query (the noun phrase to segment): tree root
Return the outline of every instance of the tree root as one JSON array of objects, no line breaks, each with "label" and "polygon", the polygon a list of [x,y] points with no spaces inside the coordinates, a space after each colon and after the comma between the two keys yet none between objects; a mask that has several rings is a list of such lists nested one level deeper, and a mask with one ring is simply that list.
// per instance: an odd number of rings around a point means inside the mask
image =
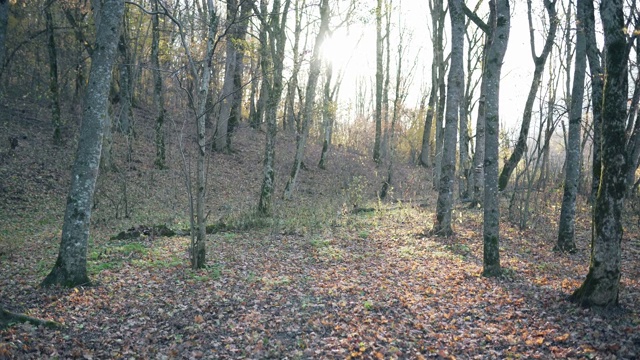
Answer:
[{"label": "tree root", "polygon": [[53,329],[62,327],[62,325],[56,322],[47,320],[43,320],[35,318],[22,314],[18,314],[8,311],[3,308],[0,308],[0,330],[8,328],[8,327],[18,323],[24,323],[26,322],[35,326],[42,326]]}]

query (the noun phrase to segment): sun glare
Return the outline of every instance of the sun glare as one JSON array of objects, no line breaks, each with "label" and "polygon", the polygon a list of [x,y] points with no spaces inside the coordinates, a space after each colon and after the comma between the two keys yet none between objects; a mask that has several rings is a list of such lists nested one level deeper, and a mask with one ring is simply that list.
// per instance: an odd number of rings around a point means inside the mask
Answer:
[{"label": "sun glare", "polygon": [[359,44],[359,39],[349,34],[336,33],[324,41],[321,49],[321,53],[324,60],[331,63],[334,68],[339,68],[341,69],[347,67],[350,61],[355,55],[358,50]]}]

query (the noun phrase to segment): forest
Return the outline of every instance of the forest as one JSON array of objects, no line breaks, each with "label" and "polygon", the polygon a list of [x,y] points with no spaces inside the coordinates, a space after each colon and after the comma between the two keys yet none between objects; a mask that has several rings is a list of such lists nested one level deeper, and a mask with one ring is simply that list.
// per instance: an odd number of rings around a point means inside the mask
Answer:
[{"label": "forest", "polygon": [[640,7],[635,0],[87,0],[0,0],[0,359],[174,359],[326,359],[491,359],[640,359],[640,42]]}]

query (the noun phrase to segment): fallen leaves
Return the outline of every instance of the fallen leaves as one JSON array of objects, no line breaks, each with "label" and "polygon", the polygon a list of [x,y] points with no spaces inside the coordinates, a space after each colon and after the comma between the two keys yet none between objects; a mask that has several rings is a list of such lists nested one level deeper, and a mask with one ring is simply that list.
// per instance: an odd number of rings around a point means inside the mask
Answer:
[{"label": "fallen leaves", "polygon": [[563,299],[580,283],[588,254],[560,257],[532,233],[519,237],[517,233],[504,243],[503,258],[507,275],[490,279],[481,277],[480,218],[458,224],[459,234],[450,238],[433,238],[415,235],[431,215],[420,209],[408,206],[364,216],[346,214],[335,227],[328,227],[319,235],[303,235],[265,229],[210,236],[209,269],[195,272],[186,267],[188,238],[159,238],[149,244],[144,257],[123,259],[119,267],[98,271],[95,277],[101,286],[69,290],[32,288],[39,275],[31,274],[32,282],[3,279],[0,294],[12,304],[20,304],[33,316],[56,319],[66,325],[64,329],[55,330],[19,325],[0,333],[0,357],[43,358],[49,357],[108,358],[150,357],[225,358],[351,358],[355,359],[430,358],[637,358],[640,354],[640,325],[638,309],[638,268],[628,265],[637,258],[625,258],[626,274],[620,300],[628,311],[603,314],[593,310],[577,308]]}]

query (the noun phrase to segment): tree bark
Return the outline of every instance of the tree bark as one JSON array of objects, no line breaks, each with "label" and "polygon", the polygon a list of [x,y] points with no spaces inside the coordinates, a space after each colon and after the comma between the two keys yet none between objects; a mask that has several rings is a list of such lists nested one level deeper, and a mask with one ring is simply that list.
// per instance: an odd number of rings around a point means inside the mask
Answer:
[{"label": "tree bark", "polygon": [[230,150],[230,137],[231,129],[238,121],[238,110],[237,99],[241,97],[241,84],[242,70],[240,65],[242,49],[242,43],[246,29],[245,23],[242,17],[247,15],[240,10],[241,7],[237,0],[230,0],[226,2],[227,10],[227,34],[226,48],[225,71],[223,86],[219,101],[220,105],[220,111],[217,121],[214,142],[215,151],[226,151]]},{"label": "tree bark", "polygon": [[530,37],[530,41],[531,53],[535,64],[533,77],[528,96],[525,105],[521,127],[517,142],[512,153],[504,165],[499,178],[499,190],[501,191],[505,189],[513,172],[527,149],[527,143],[532,114],[533,107],[548,56],[554,44],[558,23],[555,6],[556,1],[544,0],[544,4],[550,21],[550,28],[540,57],[536,55],[534,33],[531,10],[531,0],[527,0]]},{"label": "tree bark", "polygon": [[35,318],[22,314],[17,314],[0,307],[0,330],[6,329],[14,323],[22,323],[26,322],[31,324],[35,326],[43,326],[52,329],[59,328],[63,326],[57,322],[51,321],[43,320]]},{"label": "tree bark", "polygon": [[[437,90],[436,89],[435,73],[432,73],[432,77],[431,92],[429,97],[425,119],[424,124],[421,148],[420,157],[420,165],[428,169],[432,167],[430,142],[431,140],[431,132],[433,124],[434,110]],[[434,69],[435,65],[431,68]],[[435,60],[432,62],[435,64]]]},{"label": "tree bark", "polygon": [[71,184],[67,199],[60,249],[57,260],[51,272],[42,282],[41,286],[56,285],[71,287],[90,283],[86,269],[87,258],[86,258],[94,190],[99,169],[103,130],[106,122],[108,95],[120,26],[124,9],[124,0],[105,0],[103,9],[95,16],[100,19],[96,32],[96,44],[89,79],[88,87],[84,101],[83,118],[75,161],[72,169]]},{"label": "tree bark", "polygon": [[10,5],[8,0],[0,0],[0,76],[4,71],[5,62],[7,31],[8,26],[9,10],[9,5]]},{"label": "tree bark", "polygon": [[160,68],[159,54],[160,42],[160,38],[159,15],[156,13],[159,11],[158,0],[154,0],[152,3],[154,13],[152,16],[152,30],[151,61],[153,77],[154,91],[153,98],[156,111],[155,132],[155,141],[156,155],[154,163],[155,167],[159,169],[166,169],[166,155],[164,125],[166,113],[164,106],[164,98],[163,83]]},{"label": "tree bark", "polygon": [[47,45],[49,60],[49,68],[50,80],[49,87],[51,98],[51,111],[52,123],[54,127],[53,140],[54,144],[60,145],[62,141],[62,131],[60,103],[58,76],[57,48],[55,38],[53,17],[51,11],[51,7],[54,3],[50,3],[45,6],[44,10],[47,36]]},{"label": "tree bark", "polygon": [[585,4],[588,0],[578,0],[576,18],[577,30],[575,54],[575,61],[573,85],[571,95],[571,102],[569,114],[569,133],[566,151],[564,192],[560,217],[557,243],[553,250],[565,252],[573,252],[577,249],[574,241],[575,225],[576,200],[581,167],[580,154],[581,127],[586,67],[586,39],[584,25],[586,11]]},{"label": "tree bark", "polygon": [[628,74],[628,56],[623,8],[624,0],[610,0],[601,3],[600,12],[604,30],[606,58],[605,67],[605,83],[602,113],[602,179],[594,208],[590,266],[585,281],[571,296],[571,300],[583,306],[595,306],[602,307],[617,306],[620,287],[621,265],[621,241],[623,233],[621,218],[626,190],[626,173],[628,165],[625,149],[625,122],[627,114]]},{"label": "tree bark", "polygon": [[339,80],[332,92],[331,85],[333,72],[333,68],[331,62],[327,62],[325,66],[325,76],[324,93],[322,109],[323,127],[323,142],[320,159],[318,165],[319,169],[326,169],[327,157],[329,147],[331,144],[332,130],[335,119],[336,109],[336,103],[334,98],[336,95],[339,84]]},{"label": "tree bark", "polygon": [[593,124],[593,130],[592,178],[591,201],[594,205],[596,197],[599,188],[602,165],[602,154],[601,150],[602,144],[602,104],[603,98],[604,76],[595,34],[595,11],[591,2],[587,2],[586,6],[585,23],[584,25],[586,37],[586,52],[591,76],[591,80]]},{"label": "tree bark", "polygon": [[388,154],[389,137],[390,133],[389,124],[390,109],[389,102],[390,76],[391,50],[390,39],[391,15],[392,11],[390,3],[385,3],[385,33],[383,37],[385,42],[384,51],[386,53],[384,64],[385,69],[383,73],[384,74],[382,102],[382,136],[380,153],[382,158],[386,158]]},{"label": "tree bark", "polygon": [[[640,102],[640,76],[637,76],[634,86],[634,91],[627,118],[627,140],[626,151],[629,157],[629,167],[627,173],[627,191],[630,195],[634,189],[635,179],[635,173],[640,162],[640,112],[638,106]],[[636,57],[635,61],[636,69],[640,71],[640,37],[636,37],[635,41],[636,43],[635,47]],[[631,134],[629,130],[632,125],[633,126]]]},{"label": "tree bark", "polygon": [[[133,84],[132,65],[133,67],[129,44],[129,38],[127,32],[127,26],[123,26],[123,30],[121,32],[118,48],[120,54],[119,79],[119,90],[120,107],[118,121],[116,129],[122,133],[127,135],[131,134],[131,120],[133,115],[132,108],[132,93],[131,89]],[[125,20],[127,16],[125,11]]]},{"label": "tree bark", "polygon": [[375,86],[375,133],[373,153],[373,159],[376,164],[380,164],[381,158],[382,124],[383,98],[383,80],[384,76],[383,69],[383,49],[382,22],[383,0],[377,0],[376,13],[376,63]]},{"label": "tree bark", "polygon": [[296,0],[295,7],[295,25],[293,45],[292,51],[293,61],[292,73],[288,83],[287,89],[286,104],[285,103],[286,114],[283,120],[283,130],[291,132],[294,132],[296,128],[297,118],[298,114],[295,109],[296,95],[298,88],[298,76],[302,63],[302,59],[300,55],[300,38],[302,31],[302,10],[306,5],[306,1]]},{"label": "tree bark", "polygon": [[446,125],[444,131],[442,163],[436,214],[436,223],[434,227],[434,233],[443,236],[449,236],[453,234],[451,223],[451,216],[453,204],[453,196],[455,176],[456,152],[456,140],[460,103],[464,89],[464,66],[463,68],[465,19],[461,0],[448,0],[451,23],[452,45],[450,66],[447,83],[446,110]]},{"label": "tree bark", "polygon": [[[472,191],[470,207],[474,208],[482,205],[484,199],[485,171],[484,167],[485,151],[485,137],[486,119],[485,106],[488,82],[487,61],[491,39],[492,29],[478,18],[465,6],[465,14],[485,33],[484,43],[482,52],[483,62],[482,74],[480,82],[480,94],[478,102],[478,110],[476,122],[476,138],[472,169],[473,173]],[[495,12],[490,5],[490,13],[489,24],[495,23]]]},{"label": "tree bark", "polygon": [[485,172],[484,201],[484,217],[483,242],[484,246],[483,271],[483,276],[495,276],[501,273],[499,246],[499,229],[500,217],[498,185],[499,137],[499,94],[502,65],[509,38],[510,26],[510,11],[509,0],[490,0],[491,11],[495,13],[491,18],[491,32],[488,50],[486,57],[486,89],[485,104],[486,124],[484,168]]},{"label": "tree bark", "polygon": [[209,93],[209,89],[211,77],[213,58],[215,47],[215,38],[217,30],[218,19],[213,2],[213,0],[207,0],[208,15],[206,23],[207,30],[207,40],[206,53],[204,61],[204,66],[201,73],[196,96],[197,100],[196,111],[198,152],[196,181],[197,193],[196,203],[197,233],[195,240],[192,244],[191,255],[191,265],[193,269],[204,268],[206,261],[206,224],[205,220],[206,174],[205,162],[206,158],[206,127],[205,122],[207,110],[206,104]]},{"label": "tree bark", "polygon": [[291,0],[285,0],[282,11],[280,0],[274,0],[272,10],[267,20],[267,3],[261,0],[260,10],[256,12],[261,22],[265,27],[269,26],[269,34],[268,41],[262,43],[261,54],[261,63],[263,78],[263,88],[267,97],[265,105],[267,128],[266,136],[265,155],[263,165],[263,178],[258,206],[258,213],[262,215],[270,215],[271,211],[275,177],[275,145],[277,130],[277,112],[283,87],[282,77],[286,40],[286,21]]}]

